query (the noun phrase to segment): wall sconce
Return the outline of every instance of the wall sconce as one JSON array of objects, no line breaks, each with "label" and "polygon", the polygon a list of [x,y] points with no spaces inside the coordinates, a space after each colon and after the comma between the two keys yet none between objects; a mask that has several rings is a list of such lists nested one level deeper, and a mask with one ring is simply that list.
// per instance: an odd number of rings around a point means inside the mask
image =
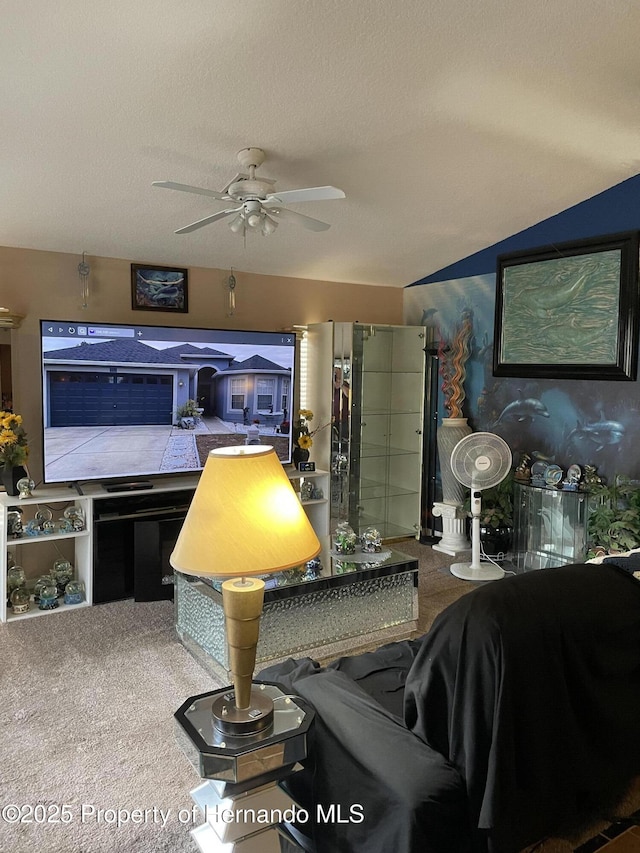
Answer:
[{"label": "wall sconce", "polygon": [[236,279],[233,273],[233,268],[231,268],[230,274],[224,284],[228,294],[228,305],[227,316],[233,316],[236,306],[235,292],[237,283]]},{"label": "wall sconce", "polygon": [[81,306],[84,310],[88,307],[89,289],[89,277],[91,269],[85,260],[85,251],[82,254],[82,260],[78,266],[78,272],[81,283]]},{"label": "wall sconce", "polygon": [[24,317],[23,315],[13,314],[7,307],[0,307],[0,329],[15,329],[19,328]]}]

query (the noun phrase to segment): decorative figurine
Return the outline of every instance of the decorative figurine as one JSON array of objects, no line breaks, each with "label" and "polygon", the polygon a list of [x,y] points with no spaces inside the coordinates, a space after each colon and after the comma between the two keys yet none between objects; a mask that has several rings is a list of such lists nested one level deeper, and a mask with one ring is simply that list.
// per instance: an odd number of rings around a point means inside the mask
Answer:
[{"label": "decorative figurine", "polygon": [[562,490],[573,491],[578,490],[581,478],[582,478],[582,471],[579,465],[575,464],[571,464],[567,470],[566,478],[562,483]]},{"label": "decorative figurine", "polygon": [[514,479],[519,482],[528,483],[531,477],[531,456],[523,452],[521,460],[514,472]]},{"label": "decorative figurine", "polygon": [[382,551],[382,538],[380,532],[374,527],[367,527],[360,537],[361,546],[361,550],[366,553],[376,553]]},{"label": "decorative figurine", "polygon": [[597,473],[597,467],[593,465],[585,464],[584,469],[584,476],[580,486],[580,490],[587,490],[595,486],[603,485],[603,480]]},{"label": "decorative figurine", "polygon": [[531,476],[530,485],[537,487],[542,488],[546,487],[545,474],[548,466],[548,462],[536,461],[531,468]]},{"label": "decorative figurine", "polygon": [[302,484],[300,490],[301,500],[306,501],[314,499],[314,488],[313,484],[310,480],[305,480]]},{"label": "decorative figurine", "polygon": [[12,509],[7,512],[8,535],[17,538],[23,535],[22,510],[16,509]]},{"label": "decorative figurine", "polygon": [[357,537],[350,525],[346,522],[340,522],[337,526],[334,536],[334,549],[337,554],[355,554],[357,542]]}]

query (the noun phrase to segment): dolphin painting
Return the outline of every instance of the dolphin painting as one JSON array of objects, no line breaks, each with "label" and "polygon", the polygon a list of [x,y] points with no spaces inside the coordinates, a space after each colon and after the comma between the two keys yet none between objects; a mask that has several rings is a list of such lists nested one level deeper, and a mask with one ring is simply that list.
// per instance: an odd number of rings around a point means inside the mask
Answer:
[{"label": "dolphin painting", "polygon": [[619,422],[601,419],[600,421],[582,424],[578,421],[575,429],[570,432],[566,441],[587,440],[596,445],[595,451],[598,452],[603,450],[605,446],[620,444],[625,434],[625,426]]},{"label": "dolphin painting", "polygon": [[521,398],[510,403],[505,407],[495,422],[494,427],[499,424],[508,422],[523,423],[532,423],[535,417],[540,417],[549,418],[550,414],[542,401],[536,398]]}]

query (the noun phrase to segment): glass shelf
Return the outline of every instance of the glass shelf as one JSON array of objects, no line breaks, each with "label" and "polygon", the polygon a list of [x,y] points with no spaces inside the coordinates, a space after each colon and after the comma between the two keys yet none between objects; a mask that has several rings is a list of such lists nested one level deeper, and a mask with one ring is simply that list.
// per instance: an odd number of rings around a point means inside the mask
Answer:
[{"label": "glass shelf", "polygon": [[415,494],[415,490],[383,482],[361,479],[360,482],[360,494],[361,500],[364,500],[386,496],[390,497],[408,494]]},{"label": "glass shelf", "polygon": [[388,445],[382,445],[363,443],[360,447],[360,458],[384,456],[384,457],[391,456],[405,455],[412,454],[419,455],[419,452],[415,448],[409,449],[397,447],[393,447]]}]

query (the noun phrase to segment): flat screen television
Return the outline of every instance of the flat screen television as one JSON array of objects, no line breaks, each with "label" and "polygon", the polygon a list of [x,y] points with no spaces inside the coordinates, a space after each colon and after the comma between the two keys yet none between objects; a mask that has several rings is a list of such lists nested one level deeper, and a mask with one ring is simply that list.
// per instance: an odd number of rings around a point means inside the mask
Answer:
[{"label": "flat screen television", "polygon": [[203,467],[210,448],[255,442],[273,445],[283,464],[291,460],[291,437],[290,420],[295,380],[295,333],[229,330],[109,323],[92,324],[80,321],[40,320],[44,453],[44,482],[67,483],[97,480],[125,483],[147,477],[198,472]]}]

